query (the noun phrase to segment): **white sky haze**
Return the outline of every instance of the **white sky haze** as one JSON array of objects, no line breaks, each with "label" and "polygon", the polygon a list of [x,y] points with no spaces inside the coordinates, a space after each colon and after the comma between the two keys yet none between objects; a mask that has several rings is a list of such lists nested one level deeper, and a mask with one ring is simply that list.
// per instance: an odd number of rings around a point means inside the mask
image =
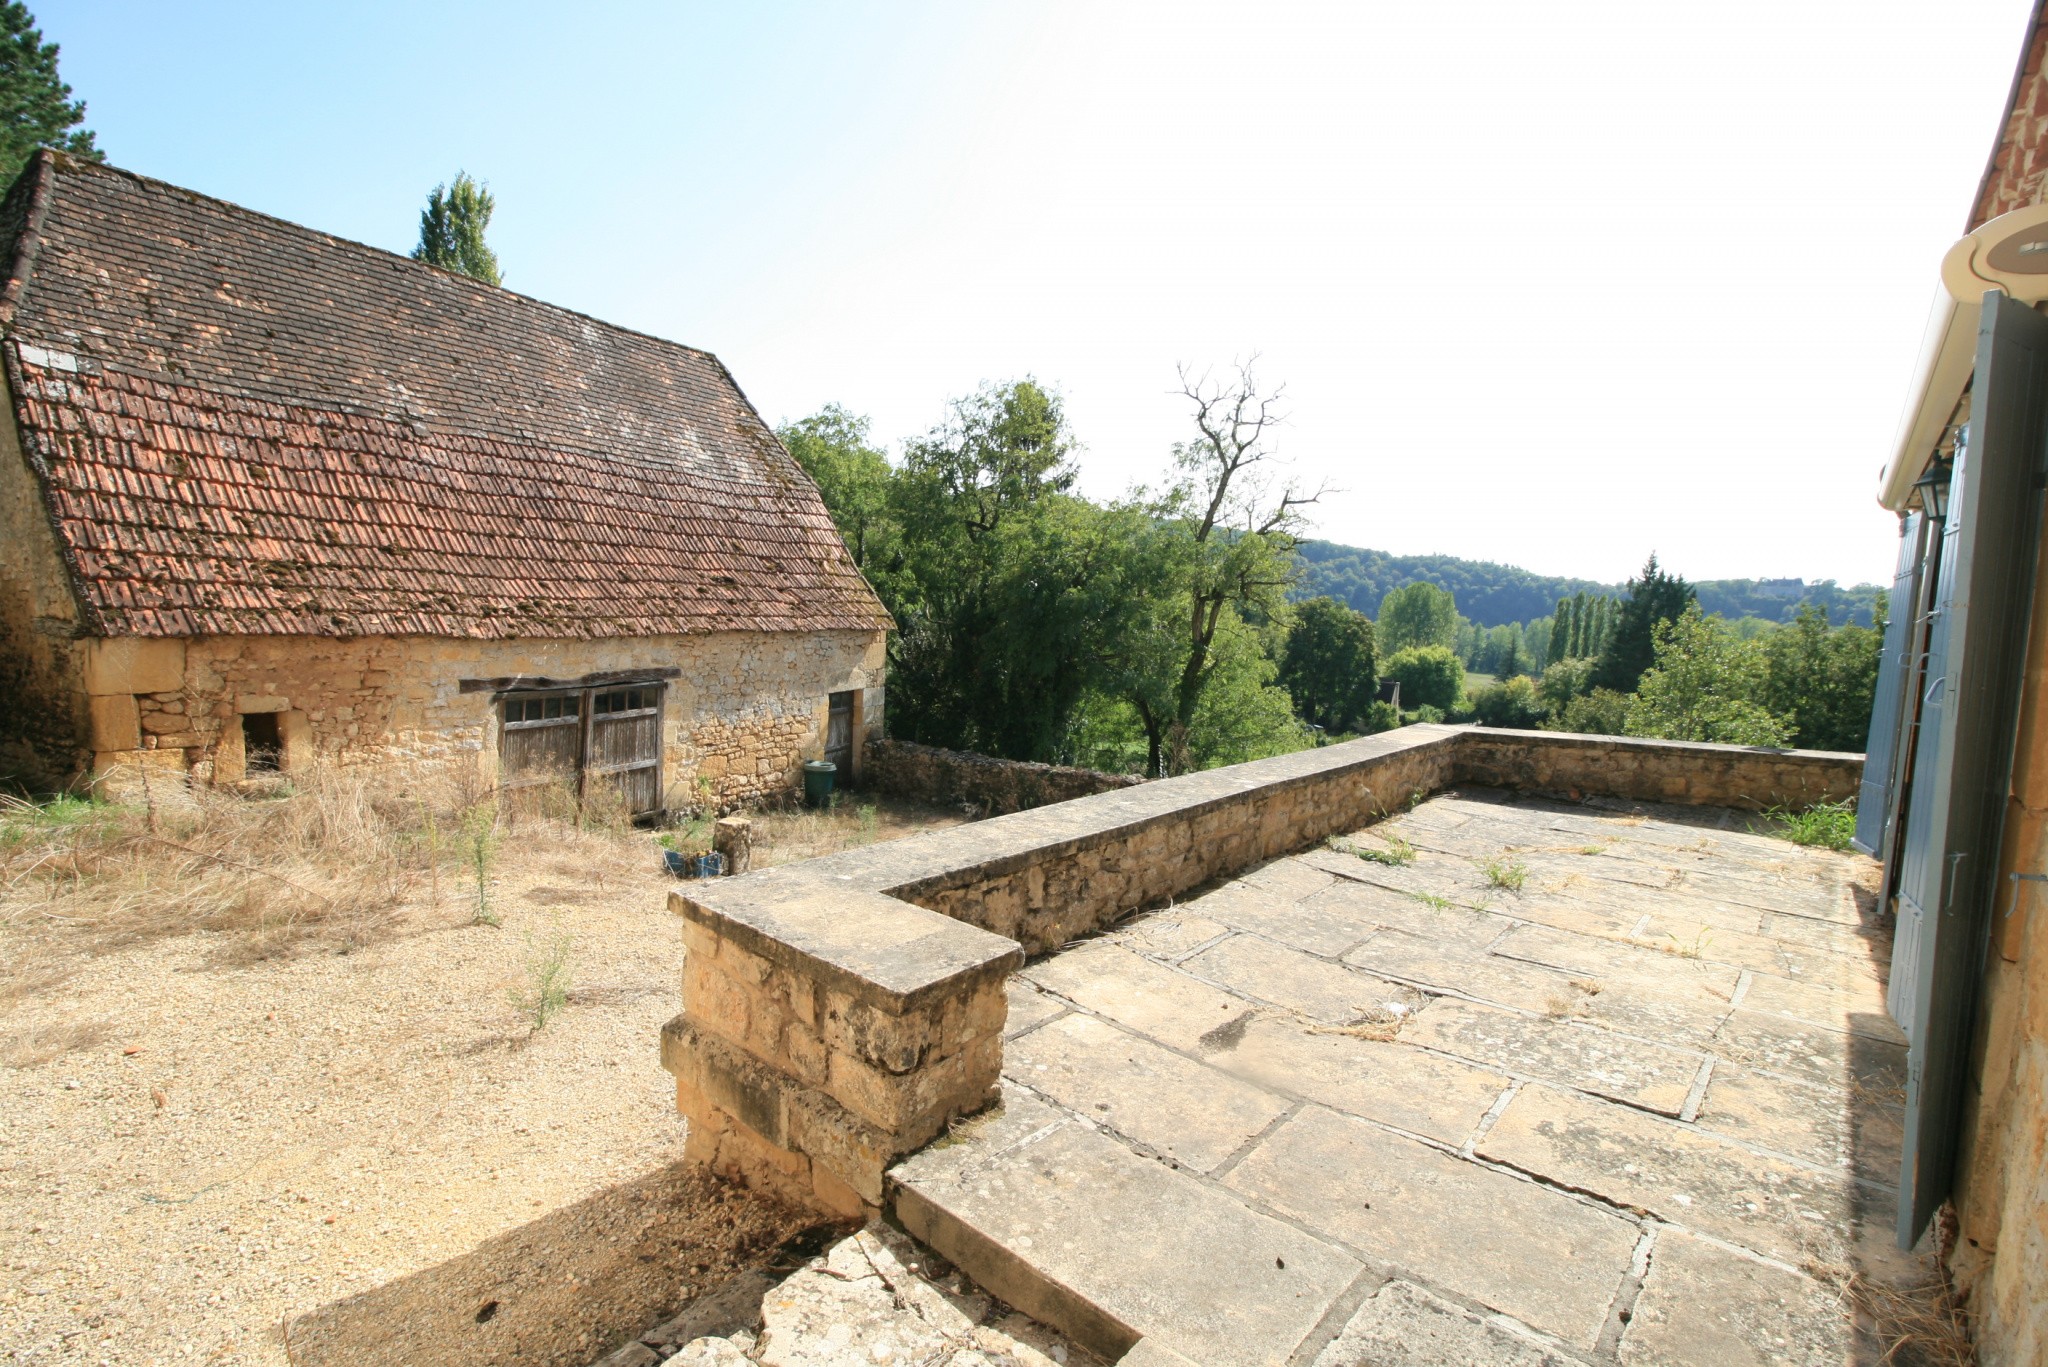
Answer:
[{"label": "white sky haze", "polygon": [[34,8],[113,163],[347,237],[408,251],[426,191],[461,168],[488,180],[500,204],[492,235],[512,289],[719,353],[771,422],[842,402],[893,446],[981,382],[1033,375],[1065,394],[1094,495],[1156,477],[1187,424],[1174,373],[1259,352],[1262,376],[1288,385],[1284,449],[1302,480],[1342,486],[1315,511],[1319,535],[1401,553],[1445,553],[1618,582],[1651,550],[1687,577],[1889,578],[1895,531],[1872,495],[1903,402],[1941,252],[1961,233],[2019,55],[2027,0],[1726,0],[1706,7],[1642,3],[1064,4],[231,5],[47,0]]}]

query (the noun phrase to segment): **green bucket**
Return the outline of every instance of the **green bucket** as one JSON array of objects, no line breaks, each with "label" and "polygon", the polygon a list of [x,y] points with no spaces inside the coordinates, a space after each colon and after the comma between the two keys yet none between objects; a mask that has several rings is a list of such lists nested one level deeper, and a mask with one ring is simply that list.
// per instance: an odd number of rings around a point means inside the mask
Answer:
[{"label": "green bucket", "polygon": [[829,804],[836,782],[836,763],[815,760],[804,763],[804,788],[806,806],[813,808],[823,808]]}]

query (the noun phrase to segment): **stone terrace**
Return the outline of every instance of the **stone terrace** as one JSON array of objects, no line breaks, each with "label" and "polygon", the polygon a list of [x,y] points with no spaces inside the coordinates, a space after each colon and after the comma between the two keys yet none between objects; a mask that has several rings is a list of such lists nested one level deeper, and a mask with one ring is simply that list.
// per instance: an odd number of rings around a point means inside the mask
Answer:
[{"label": "stone terrace", "polygon": [[1201,1364],[1406,1362],[1834,1363],[1851,1360],[1854,1328],[1840,1291],[1851,1270],[1888,1263],[1905,1051],[1882,1006],[1885,938],[1868,917],[1867,862],[1748,833],[1737,813],[1534,801],[1483,789],[1451,791],[1389,821],[1256,871],[1025,968],[1010,982],[1003,1107],[897,1168],[897,1212],[909,1229],[1036,1314],[1111,1344],[1137,1336]]},{"label": "stone terrace", "polygon": [[1846,1291],[1852,1275],[1898,1276],[1887,1232],[1896,1176],[1903,1049],[1882,1008],[1885,938],[1869,905],[1869,863],[1753,834],[1741,811],[1853,793],[1861,757],[1418,726],[1390,735],[1113,792],[709,885],[673,897],[685,929],[684,1007],[662,1039],[699,1162],[854,1217],[882,1209],[997,1295],[1105,1357],[1131,1363],[1829,1363],[1868,1352]]}]

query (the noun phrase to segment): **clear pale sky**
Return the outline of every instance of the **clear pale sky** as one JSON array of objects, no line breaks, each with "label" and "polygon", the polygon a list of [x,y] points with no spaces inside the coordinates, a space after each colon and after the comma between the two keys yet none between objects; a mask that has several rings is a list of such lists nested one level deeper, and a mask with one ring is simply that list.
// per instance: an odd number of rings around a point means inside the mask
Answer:
[{"label": "clear pale sky", "polygon": [[112,163],[347,237],[409,251],[426,191],[462,168],[488,181],[500,204],[491,235],[512,289],[719,353],[772,423],[843,402],[892,445],[940,420],[948,397],[1029,373],[1061,390],[1085,448],[1084,487],[1104,497],[1156,476],[1188,426],[1174,372],[1260,352],[1260,374],[1288,386],[1284,448],[1299,478],[1342,486],[1315,511],[1319,534],[1360,546],[1501,560],[1541,572],[1621,580],[1652,550],[1688,577],[1889,578],[1896,533],[1872,495],[1904,398],[1941,254],[1959,233],[1997,128],[2028,12],[2026,0],[1740,0],[1685,6],[1631,0],[1285,3],[348,4],[31,1]]}]

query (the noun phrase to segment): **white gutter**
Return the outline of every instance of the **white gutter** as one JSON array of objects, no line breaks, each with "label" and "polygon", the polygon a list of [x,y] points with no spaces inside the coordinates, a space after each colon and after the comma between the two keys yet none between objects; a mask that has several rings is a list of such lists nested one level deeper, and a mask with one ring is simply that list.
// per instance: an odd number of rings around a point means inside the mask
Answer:
[{"label": "white gutter", "polygon": [[1880,478],[1878,501],[1889,510],[1904,511],[1913,499],[1912,489],[1943,441],[1974,371],[1977,333],[1983,295],[1993,288],[2030,305],[2048,297],[2048,204],[2003,214],[1957,242],[1943,258],[1941,279],[1892,455]]}]

